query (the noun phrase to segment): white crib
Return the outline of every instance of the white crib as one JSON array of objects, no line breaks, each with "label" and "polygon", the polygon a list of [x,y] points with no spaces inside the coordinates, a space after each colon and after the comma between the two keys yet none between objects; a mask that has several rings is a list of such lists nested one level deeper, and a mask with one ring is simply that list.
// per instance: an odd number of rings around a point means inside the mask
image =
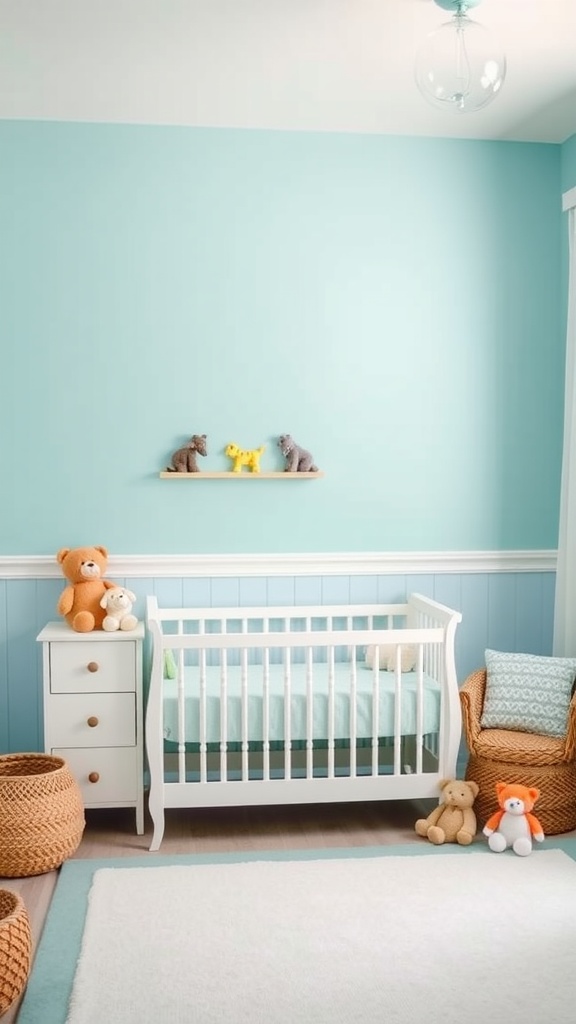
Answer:
[{"label": "white crib", "polygon": [[[152,663],[146,713],[146,745],[150,780],[149,807],[154,827],[150,850],[158,850],[163,839],[165,808],[408,799],[438,796],[438,780],[454,775],[461,734],[461,716],[454,657],[455,633],[461,614],[421,595],[412,594],[405,604],[228,608],[159,608],[155,597],[147,598],[147,623],[152,641]],[[366,666],[365,652],[370,644],[379,652],[392,645],[393,667],[389,672]],[[414,664],[410,672],[402,672],[402,650],[409,647]]]}]

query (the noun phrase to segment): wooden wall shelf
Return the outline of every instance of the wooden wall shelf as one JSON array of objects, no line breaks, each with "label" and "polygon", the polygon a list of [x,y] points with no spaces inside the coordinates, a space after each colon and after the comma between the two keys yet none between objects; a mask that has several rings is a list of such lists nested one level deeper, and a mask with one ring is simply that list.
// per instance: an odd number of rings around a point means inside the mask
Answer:
[{"label": "wooden wall shelf", "polygon": [[213,472],[183,473],[177,472],[163,471],[158,475],[163,479],[188,479],[195,480],[210,479],[261,480],[263,479],[304,480],[324,477],[324,473],[320,471],[314,472],[291,473],[287,472],[262,472],[258,473],[246,472],[236,473],[231,471]]}]

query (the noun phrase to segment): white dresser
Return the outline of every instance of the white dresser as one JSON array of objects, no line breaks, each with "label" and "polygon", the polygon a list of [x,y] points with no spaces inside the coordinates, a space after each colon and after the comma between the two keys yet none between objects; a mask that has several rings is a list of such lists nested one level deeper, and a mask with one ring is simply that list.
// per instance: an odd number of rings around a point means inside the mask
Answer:
[{"label": "white dresser", "polygon": [[143,622],[131,631],[77,633],[65,621],[49,622],[36,638],[43,644],[44,743],[45,752],[64,757],[79,783],[86,808],[134,807],[136,812],[136,830],[139,835],[144,833],[143,781],[142,645],[144,636]]}]

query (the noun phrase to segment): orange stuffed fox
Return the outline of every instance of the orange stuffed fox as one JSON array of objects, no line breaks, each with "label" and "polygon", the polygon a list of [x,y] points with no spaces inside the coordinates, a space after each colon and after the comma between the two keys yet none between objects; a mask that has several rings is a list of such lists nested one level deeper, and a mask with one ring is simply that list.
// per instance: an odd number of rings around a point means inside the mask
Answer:
[{"label": "orange stuffed fox", "polygon": [[532,838],[538,842],[542,842],[544,838],[542,826],[532,811],[534,804],[540,795],[538,788],[529,788],[523,785],[498,782],[496,787],[499,809],[487,821],[483,831],[488,838],[488,845],[493,852],[501,852],[510,846],[518,856],[528,856],[532,849]]}]

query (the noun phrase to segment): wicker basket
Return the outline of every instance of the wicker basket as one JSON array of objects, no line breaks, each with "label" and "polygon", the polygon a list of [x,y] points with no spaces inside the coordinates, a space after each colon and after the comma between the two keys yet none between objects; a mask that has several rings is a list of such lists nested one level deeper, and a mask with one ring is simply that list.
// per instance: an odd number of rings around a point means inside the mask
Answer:
[{"label": "wicker basket", "polygon": [[26,908],[21,898],[16,892],[0,889],[0,1016],[4,1014],[21,994],[26,984],[30,970],[32,945],[29,919]]},{"label": "wicker basket", "polygon": [[85,824],[83,802],[79,787],[67,764],[62,758],[45,754],[13,754],[0,757],[0,877],[25,877],[44,873],[60,866],[77,848],[81,840]]},{"label": "wicker basket", "polygon": [[576,829],[576,762],[528,767],[524,765],[493,761],[486,758],[471,754],[466,768],[465,779],[475,781],[481,790],[474,804],[480,828],[484,826],[491,814],[498,810],[496,794],[496,783],[501,781],[539,788],[541,793],[533,812],[540,822],[545,835],[556,835]]}]

